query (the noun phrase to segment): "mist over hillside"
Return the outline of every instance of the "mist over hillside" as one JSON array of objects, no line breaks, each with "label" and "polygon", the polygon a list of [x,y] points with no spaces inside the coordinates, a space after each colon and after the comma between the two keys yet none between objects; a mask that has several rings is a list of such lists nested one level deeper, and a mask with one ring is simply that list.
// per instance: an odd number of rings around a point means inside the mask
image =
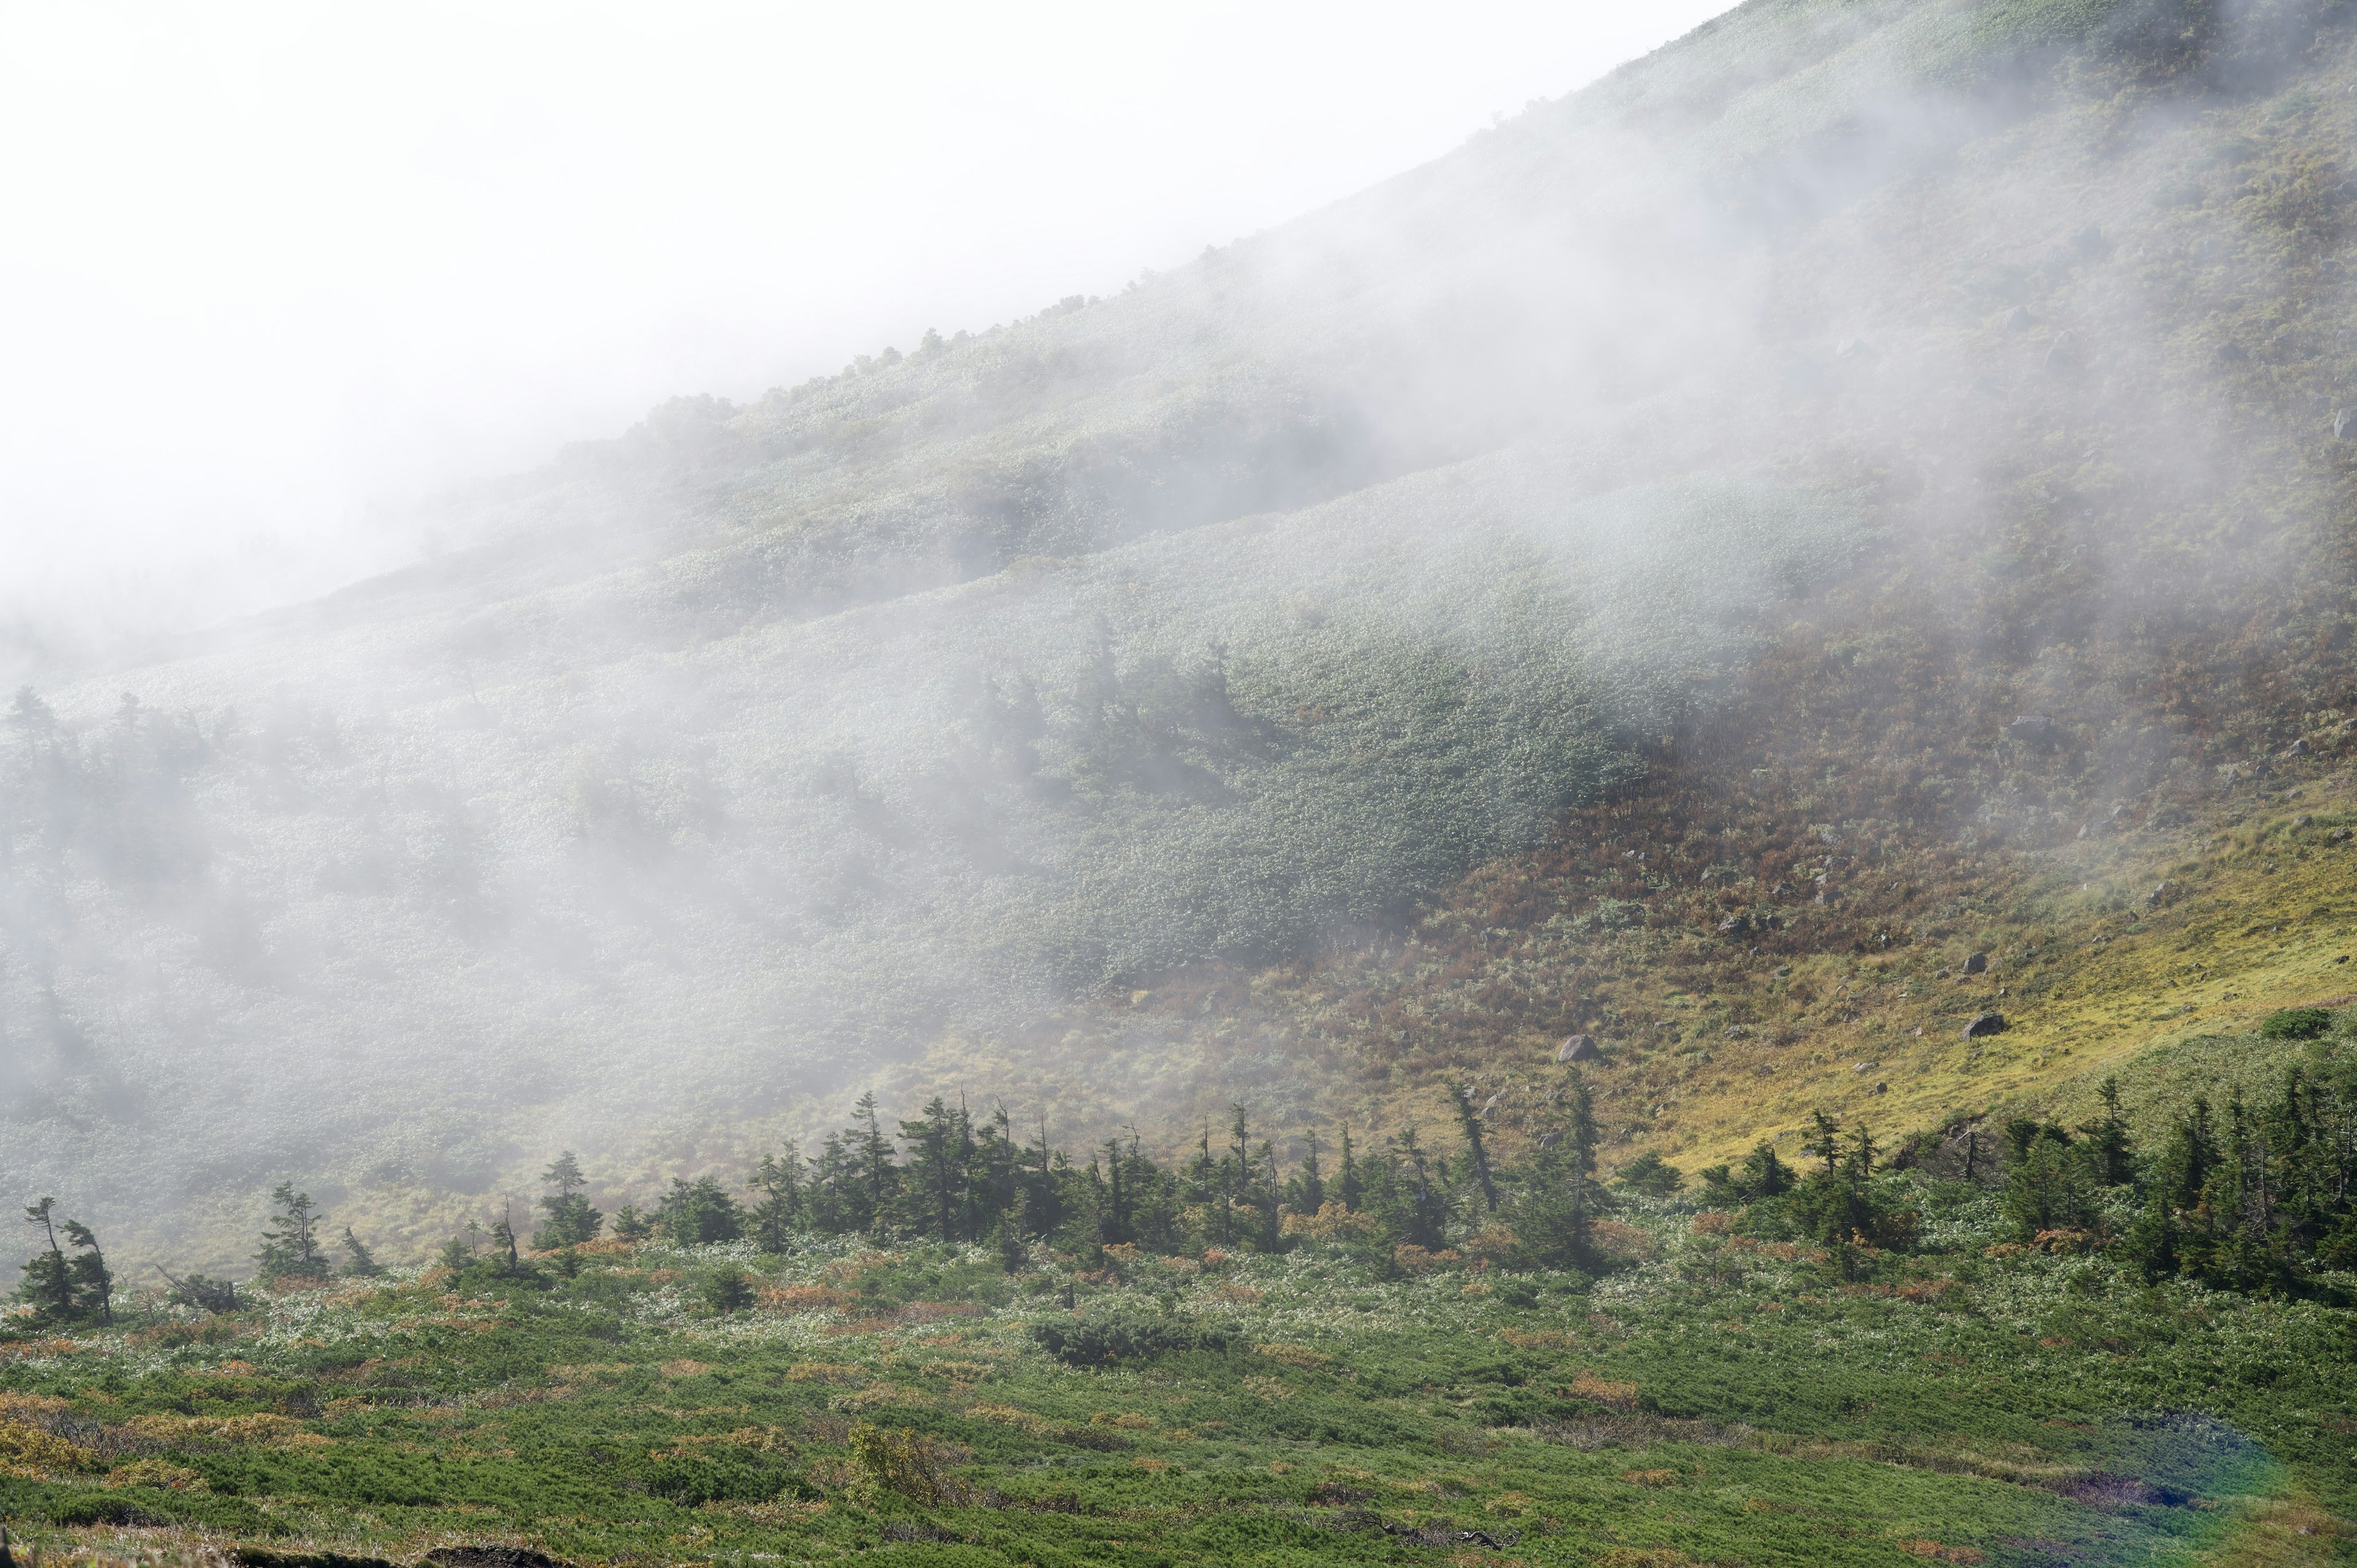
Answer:
[{"label": "mist over hillside", "polygon": [[[2309,0],[1756,0],[1675,45],[1372,190],[1103,299],[1071,297],[1006,328],[939,337],[746,404],[683,398],[624,434],[447,503],[440,557],[306,606],[91,667],[42,670],[15,702],[0,757],[0,1172],[165,1258],[230,1258],[259,1192],[290,1175],[412,1252],[569,1144],[618,1192],[816,1133],[866,1087],[1049,1103],[1078,1142],[1135,1118],[1157,1137],[1237,1097],[1285,1130],[1429,1093],[1433,1070],[1509,1078],[1567,1027],[1653,1028],[1572,985],[1426,1059],[1438,1026],[1343,1023],[1286,989],[1336,943],[1390,955],[1483,875],[1713,765],[1710,811],[1753,789],[1780,822],[1876,853],[2029,855],[2212,800],[2229,767],[2336,729],[2349,695],[2346,225],[2357,42],[2347,6]],[[1944,884],[1845,920],[1846,873],[1727,854],[1695,858],[1683,932],[1727,956],[1815,930],[1819,951],[1936,940]],[[1656,1111],[1622,1141],[1682,1148]]]}]

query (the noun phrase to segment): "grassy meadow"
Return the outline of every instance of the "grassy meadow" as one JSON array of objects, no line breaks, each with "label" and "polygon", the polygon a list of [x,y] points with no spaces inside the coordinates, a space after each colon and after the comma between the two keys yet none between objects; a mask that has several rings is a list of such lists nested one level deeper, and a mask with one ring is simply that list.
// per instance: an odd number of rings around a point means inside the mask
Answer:
[{"label": "grassy meadow", "polygon": [[[135,1327],[11,1347],[0,1381],[0,1509],[41,1561],[190,1562],[234,1543],[254,1563],[409,1559],[437,1546],[518,1546],[597,1563],[894,1560],[985,1563],[1415,1562],[1577,1564],[2315,1562],[2347,1560],[2357,1444],[2345,1310],[2140,1284],[2103,1259],[2010,1248],[1986,1192],[1909,1173],[1888,1176],[1922,1213],[1926,1247],[1844,1280],[1817,1251],[1733,1234],[1726,1212],[1632,1199],[1611,1234],[1619,1257],[1601,1275],[1394,1263],[1315,1242],[1281,1256],[1158,1258],[1114,1248],[1094,1271],[1041,1252],[1013,1272],[991,1251],[802,1240],[791,1254],[602,1242],[536,1261],[524,1285],[478,1267],[284,1294],[216,1317],[162,1308]],[[1038,1326],[1137,1325],[1135,1353],[1090,1366],[1050,1355]],[[707,1305],[711,1277],[742,1272],[756,1297],[732,1312]]]}]

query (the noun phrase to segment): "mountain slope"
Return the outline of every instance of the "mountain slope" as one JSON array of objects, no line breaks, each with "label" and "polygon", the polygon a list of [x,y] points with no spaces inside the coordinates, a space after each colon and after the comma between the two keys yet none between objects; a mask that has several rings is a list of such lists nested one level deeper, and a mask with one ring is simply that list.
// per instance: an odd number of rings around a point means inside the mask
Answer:
[{"label": "mountain slope", "polygon": [[[182,1261],[230,1257],[260,1191],[294,1174],[400,1247],[423,1246],[565,1144],[597,1149],[617,1192],[828,1126],[863,1086],[1049,1103],[1071,1128],[1183,1141],[1192,1119],[1241,1097],[1281,1130],[1428,1111],[1447,1079],[1480,1078],[1505,1133],[1564,1033],[1594,1032],[1619,1150],[1721,1158],[1825,1105],[1925,1126],[2052,1094],[2153,1043],[2083,993],[2144,980],[2193,919],[2255,925],[2337,851],[2266,881],[2227,863],[2120,949],[2111,896],[2180,882],[2204,832],[2286,807],[2246,775],[2309,731],[2311,755],[2271,767],[2320,781],[2349,693],[2345,446],[2332,434],[2352,316],[2341,280],[2352,37],[2341,6],[1755,3],[1583,93],[1532,111],[1430,166],[1123,294],[874,360],[741,408],[689,400],[542,473],[454,504],[447,557],[132,665],[40,682],[9,742],[5,913],[7,1175]],[[2329,989],[2333,914],[2250,997]],[[1993,1044],[1957,1040],[1963,998],[2020,983]],[[1996,981],[1933,981],[1975,948],[1998,955]]]}]

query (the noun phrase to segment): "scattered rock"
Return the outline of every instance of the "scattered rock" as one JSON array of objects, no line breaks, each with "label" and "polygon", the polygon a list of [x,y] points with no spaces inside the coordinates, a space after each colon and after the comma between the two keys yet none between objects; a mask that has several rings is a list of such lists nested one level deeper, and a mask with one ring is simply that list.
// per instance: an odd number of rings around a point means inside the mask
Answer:
[{"label": "scattered rock", "polygon": [[2307,828],[2313,825],[2314,820],[2313,815],[2303,813],[2295,817],[2292,821],[2291,825],[2295,830]]},{"label": "scattered rock", "polygon": [[2056,335],[2050,344],[2043,360],[2043,366],[2050,371],[2066,368],[2075,362],[2075,338],[2073,333],[2067,329]]},{"label": "scattered rock", "polygon": [[1571,1036],[1563,1042],[1555,1054],[1555,1060],[1561,1064],[1596,1059],[1601,1054],[1592,1037],[1583,1034]]},{"label": "scattered rock", "polygon": [[1991,1012],[1976,1015],[1963,1029],[1962,1037],[1967,1040],[2003,1033],[2007,1026],[2007,1021],[2001,1014]]},{"label": "scattered rock", "polygon": [[2071,241],[2072,248],[2083,256],[2095,257],[2107,253],[2112,248],[2112,244],[2097,225],[2091,223],[2073,235]]},{"label": "scattered rock", "polygon": [[2305,737],[2294,741],[2282,754],[2287,757],[2304,757],[2309,755],[2311,750]]},{"label": "scattered rock", "polygon": [[2035,743],[2042,743],[2052,738],[2055,726],[2048,715],[2032,714],[2018,716],[2007,725],[2007,732],[2014,739]]},{"label": "scattered rock", "polygon": [[2230,342],[2220,345],[2214,352],[2214,360],[2220,364],[2241,364],[2248,362],[2250,356],[2247,350],[2239,344]]},{"label": "scattered rock", "polygon": [[2025,330],[2035,325],[2035,318],[2026,306],[2017,305],[2004,318],[2003,324],[2007,329],[2017,331]]},{"label": "scattered rock", "polygon": [[1836,358],[1845,360],[1856,360],[1869,358],[1873,350],[1863,338],[1854,337],[1842,342],[1836,349]]},{"label": "scattered rock", "polygon": [[1747,918],[1740,916],[1730,916],[1721,920],[1716,928],[1721,936],[1730,936],[1748,933],[1751,928],[1751,923]]},{"label": "scattered rock", "polygon": [[1988,967],[1987,954],[1981,952],[1975,952],[1969,955],[1964,961],[1962,972],[1968,975],[1975,975],[1986,972]]},{"label": "scattered rock", "polygon": [[1877,1081],[1873,1086],[1872,1094],[1880,1095],[1888,1092],[1889,1087],[1887,1081]]},{"label": "scattered rock", "polygon": [[2352,836],[2357,836],[2357,831],[2345,826],[2332,830],[2327,836],[2329,841],[2337,843],[2349,842]]},{"label": "scattered rock", "polygon": [[1869,1062],[1861,1061],[1853,1064],[1853,1071],[1862,1074],[1878,1068],[1879,1062]]},{"label": "scattered rock", "polygon": [[2352,428],[2357,426],[2357,409],[2335,408],[2332,417],[2332,428],[2334,440],[2351,440]]}]

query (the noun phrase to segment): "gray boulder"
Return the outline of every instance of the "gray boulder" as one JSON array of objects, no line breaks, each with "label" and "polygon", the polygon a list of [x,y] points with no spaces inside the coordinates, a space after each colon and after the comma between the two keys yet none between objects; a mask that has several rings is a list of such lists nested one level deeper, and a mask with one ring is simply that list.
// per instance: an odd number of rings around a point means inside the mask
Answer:
[{"label": "gray boulder", "polygon": [[2007,1026],[2007,1021],[2001,1014],[1991,1012],[1976,1015],[1963,1029],[1962,1037],[1967,1040],[2003,1033]]},{"label": "gray boulder", "polygon": [[1555,1054],[1557,1063],[1571,1063],[1597,1059],[1601,1053],[1590,1036],[1584,1035],[1572,1035],[1563,1042]]}]

